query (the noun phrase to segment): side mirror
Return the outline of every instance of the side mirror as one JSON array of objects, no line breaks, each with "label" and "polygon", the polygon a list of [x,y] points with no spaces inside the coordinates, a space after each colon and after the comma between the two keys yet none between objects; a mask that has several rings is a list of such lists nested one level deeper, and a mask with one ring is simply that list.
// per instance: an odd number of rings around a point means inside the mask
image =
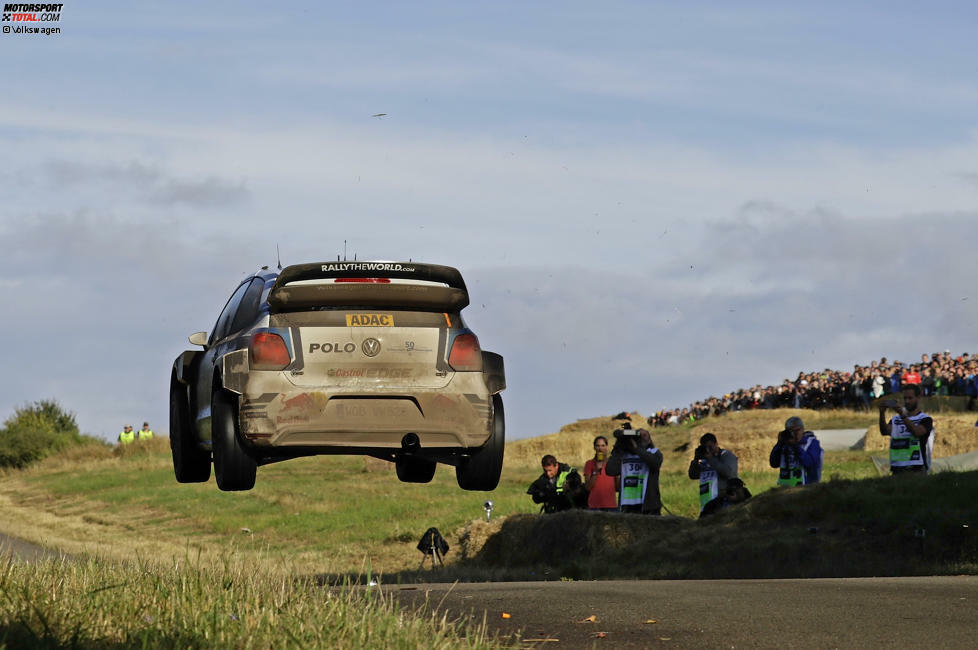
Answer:
[{"label": "side mirror", "polygon": [[192,334],[189,338],[189,342],[194,345],[198,345],[206,347],[208,335],[206,331],[203,331]]}]

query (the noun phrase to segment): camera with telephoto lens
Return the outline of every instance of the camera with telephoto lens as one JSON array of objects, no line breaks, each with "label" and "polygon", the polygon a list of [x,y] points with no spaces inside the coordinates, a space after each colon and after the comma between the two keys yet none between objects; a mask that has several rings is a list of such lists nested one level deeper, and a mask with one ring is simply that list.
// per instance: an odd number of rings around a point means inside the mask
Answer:
[{"label": "camera with telephoto lens", "polygon": [[629,423],[625,423],[621,429],[617,429],[613,432],[613,436],[617,439],[627,440],[628,439],[638,439],[640,435],[639,430],[632,429]]},{"label": "camera with telephoto lens", "polygon": [[787,429],[780,431],[778,438],[780,443],[791,443],[795,441],[795,434],[791,431]]},{"label": "camera with telephoto lens", "polygon": [[698,460],[699,459],[704,459],[707,455],[706,450],[703,445],[700,445],[695,448],[694,453],[694,458]]}]

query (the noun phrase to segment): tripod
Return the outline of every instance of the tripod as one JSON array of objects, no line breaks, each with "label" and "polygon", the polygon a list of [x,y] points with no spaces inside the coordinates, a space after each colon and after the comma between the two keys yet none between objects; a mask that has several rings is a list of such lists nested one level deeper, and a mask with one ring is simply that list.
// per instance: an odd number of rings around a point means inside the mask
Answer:
[{"label": "tripod", "polygon": [[429,528],[422,537],[417,546],[418,550],[424,554],[419,565],[419,570],[423,568],[425,562],[430,555],[431,557],[433,571],[437,563],[444,567],[443,555],[448,551],[449,546],[436,528]]}]

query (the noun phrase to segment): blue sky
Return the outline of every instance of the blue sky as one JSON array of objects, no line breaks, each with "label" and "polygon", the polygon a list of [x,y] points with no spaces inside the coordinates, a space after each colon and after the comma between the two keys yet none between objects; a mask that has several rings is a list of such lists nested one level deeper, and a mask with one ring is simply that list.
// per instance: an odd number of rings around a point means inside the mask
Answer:
[{"label": "blue sky", "polygon": [[344,245],[361,259],[415,259],[458,266],[468,280],[473,303],[465,314],[485,345],[507,357],[509,434],[514,437],[545,434],[574,419],[635,409],[646,413],[755,383],[774,383],[803,369],[849,366],[882,356],[908,358],[943,348],[975,352],[974,242],[978,240],[978,50],[973,34],[978,12],[971,4],[821,3],[806,9],[770,3],[433,3],[259,5],[252,3],[68,3],[55,36],[0,34],[0,57],[5,73],[0,112],[0,239],[7,259],[2,279],[9,346],[0,385],[0,416],[27,401],[54,396],[75,412],[84,431],[113,438],[122,423],[148,420],[165,432],[168,368],[193,331],[209,328],[240,275],[273,261],[277,243],[287,264],[335,258]]}]

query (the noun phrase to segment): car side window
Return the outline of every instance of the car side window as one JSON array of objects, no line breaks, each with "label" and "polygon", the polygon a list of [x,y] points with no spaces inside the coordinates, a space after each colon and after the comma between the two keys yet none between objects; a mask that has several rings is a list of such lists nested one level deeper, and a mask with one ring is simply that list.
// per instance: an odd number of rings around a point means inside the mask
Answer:
[{"label": "car side window", "polygon": [[238,332],[252,323],[257,319],[259,303],[264,284],[262,279],[256,278],[249,286],[242,298],[239,306],[227,334]]},{"label": "car side window", "polygon": [[212,344],[221,340],[228,334],[230,325],[244,294],[250,285],[246,282],[238,287],[227,303],[224,309],[219,317],[208,343]]}]

